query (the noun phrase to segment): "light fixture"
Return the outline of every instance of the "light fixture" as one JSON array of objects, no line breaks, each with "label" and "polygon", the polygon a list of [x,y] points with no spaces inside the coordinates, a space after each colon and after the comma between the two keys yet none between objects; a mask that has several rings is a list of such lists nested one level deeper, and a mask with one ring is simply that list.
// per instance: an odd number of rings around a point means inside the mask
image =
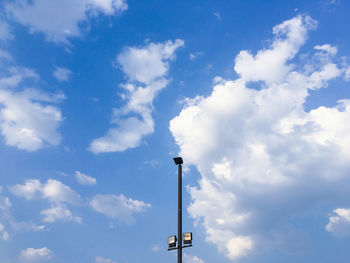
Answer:
[{"label": "light fixture", "polygon": [[176,244],[177,240],[176,235],[172,235],[174,236],[169,236],[168,238],[168,242],[169,248],[176,247]]},{"label": "light fixture", "polygon": [[180,165],[183,164],[183,161],[181,157],[177,157],[173,158],[173,159],[176,165]]},{"label": "light fixture", "polygon": [[190,232],[186,233],[183,233],[183,240],[184,244],[192,244],[192,233]]}]

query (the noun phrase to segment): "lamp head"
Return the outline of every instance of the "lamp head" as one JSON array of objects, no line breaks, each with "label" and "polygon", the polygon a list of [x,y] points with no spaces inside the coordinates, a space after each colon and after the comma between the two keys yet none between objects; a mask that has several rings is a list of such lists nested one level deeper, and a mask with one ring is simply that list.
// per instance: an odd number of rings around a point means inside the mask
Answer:
[{"label": "lamp head", "polygon": [[176,247],[176,244],[177,240],[176,235],[172,235],[174,236],[169,236],[168,238],[168,242],[169,248]]},{"label": "lamp head", "polygon": [[177,157],[173,158],[173,159],[176,165],[180,165],[183,164],[183,161],[181,157]]},{"label": "lamp head", "polygon": [[183,233],[183,240],[184,244],[192,244],[192,233],[190,232],[186,233]]}]

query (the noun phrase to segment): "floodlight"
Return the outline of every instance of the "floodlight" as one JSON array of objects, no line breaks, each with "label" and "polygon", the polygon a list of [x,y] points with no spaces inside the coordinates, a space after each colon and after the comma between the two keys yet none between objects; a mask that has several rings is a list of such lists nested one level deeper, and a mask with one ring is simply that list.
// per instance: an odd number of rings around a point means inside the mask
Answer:
[{"label": "floodlight", "polygon": [[168,238],[168,242],[169,248],[176,247],[176,244],[177,240],[176,235],[172,235],[174,236],[169,236]]},{"label": "floodlight", "polygon": [[192,244],[192,233],[190,232],[186,233],[183,233],[183,240],[184,244]]},{"label": "floodlight", "polygon": [[183,164],[183,161],[181,157],[177,157],[173,158],[173,159],[176,165],[180,165]]}]

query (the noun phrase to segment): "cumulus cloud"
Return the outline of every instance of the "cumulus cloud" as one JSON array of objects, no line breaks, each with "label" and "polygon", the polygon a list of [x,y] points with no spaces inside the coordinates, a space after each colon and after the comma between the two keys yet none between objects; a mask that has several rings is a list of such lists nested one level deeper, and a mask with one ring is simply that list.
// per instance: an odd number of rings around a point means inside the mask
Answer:
[{"label": "cumulus cloud", "polygon": [[[333,107],[320,106],[306,112],[303,105],[313,89],[328,88],[329,81],[342,76],[345,72],[344,65],[335,64],[336,48],[328,44],[316,46],[313,57],[304,65],[298,65],[298,52],[307,39],[308,31],[315,28],[317,23],[309,17],[298,16],[274,27],[273,32],[274,36],[270,46],[253,54],[247,51],[242,51],[236,56],[234,69],[240,76],[235,80],[215,79],[212,93],[208,97],[198,96],[193,99],[189,99],[181,113],[170,122],[170,129],[180,149],[180,154],[187,164],[195,166],[201,175],[198,187],[188,187],[192,202],[188,209],[190,215],[203,225],[206,230],[207,240],[217,245],[220,251],[232,260],[249,255],[258,249],[269,248],[285,250],[293,253],[297,250],[295,244],[307,244],[307,234],[288,223],[302,213],[311,214],[318,209],[320,204],[343,202],[349,199],[350,180],[348,173],[350,166],[350,100],[345,99],[340,101]],[[328,231],[336,228],[336,222],[345,221],[343,212],[336,214],[327,227]],[[258,82],[261,86],[255,89],[247,87],[248,82]]]},{"label": "cumulus cloud", "polygon": [[47,199],[51,202],[57,203],[61,202],[65,202],[69,203],[74,204],[78,202],[80,198],[80,196],[68,186],[64,184],[57,180],[52,179],[48,179],[46,183],[42,184],[39,180],[33,179],[27,179],[24,185],[19,184],[9,187],[10,191],[15,195],[26,198],[28,200],[35,198],[40,198]]},{"label": "cumulus cloud", "polygon": [[298,19],[294,19],[288,20],[279,25],[278,25],[273,28],[273,32],[275,35],[275,39],[270,48],[258,51],[256,55],[252,55],[249,51],[244,50],[239,53],[235,60],[235,64],[234,69],[245,81],[257,81],[276,82],[284,80],[287,74],[290,72],[292,65],[286,63],[287,60],[294,58],[299,49],[304,43],[306,39],[307,30],[314,28],[316,26],[316,22],[310,18],[306,17],[304,20]]},{"label": "cumulus cloud", "polygon": [[38,262],[47,261],[53,258],[54,257],[54,253],[49,249],[45,247],[41,248],[37,248],[39,249],[32,248],[28,248],[24,250],[21,251],[19,255],[19,261],[22,262]]},{"label": "cumulus cloud", "polygon": [[329,222],[326,226],[326,230],[332,233],[336,236],[349,236],[350,234],[350,209],[340,208],[338,208],[333,211],[335,215],[334,215],[329,218]]},{"label": "cumulus cloud", "polygon": [[0,133],[5,139],[5,145],[14,146],[20,149],[28,151],[34,151],[48,145],[59,145],[61,137],[57,130],[59,125],[63,119],[60,110],[51,104],[61,101],[64,97],[62,94],[50,94],[39,91],[41,90],[30,88],[21,89],[21,83],[25,80],[36,80],[40,77],[33,71],[26,68],[10,67],[8,75],[0,78]]},{"label": "cumulus cloud", "polygon": [[184,263],[204,263],[204,261],[198,257],[197,256],[193,256],[186,254],[184,254],[183,260],[184,258]]},{"label": "cumulus cloud", "polygon": [[113,15],[122,12],[128,8],[126,0],[53,0],[49,1],[43,0],[36,0],[32,1],[26,0],[16,0],[6,4],[5,8],[9,16],[17,22],[21,24],[29,27],[31,33],[35,33],[40,32],[45,34],[47,40],[59,43],[67,43],[69,38],[81,36],[81,29],[80,24],[87,21],[91,17],[101,14],[108,15]]},{"label": "cumulus cloud", "polygon": [[118,195],[95,195],[91,201],[90,204],[94,210],[103,214],[110,218],[119,220],[125,223],[131,224],[134,220],[133,214],[143,212],[148,208],[152,206],[151,205],[142,201],[130,199],[123,195],[116,196]]},{"label": "cumulus cloud", "polygon": [[337,51],[337,47],[332,46],[329,44],[326,44],[322,45],[316,45],[314,48],[314,49],[319,50],[325,51],[327,53],[332,55],[336,55],[338,50]]},{"label": "cumulus cloud", "polygon": [[75,173],[75,177],[79,184],[86,185],[95,185],[96,183],[96,179],[90,176],[84,174],[79,171],[76,171]]},{"label": "cumulus cloud", "polygon": [[43,221],[52,223],[58,220],[65,221],[73,221],[79,223],[83,222],[81,218],[73,215],[71,211],[67,208],[66,204],[78,204],[80,200],[80,196],[68,186],[64,184],[57,180],[51,179],[47,180],[47,182],[43,184],[38,180],[34,179],[29,179],[23,184],[17,184],[9,187],[10,190],[14,195],[25,198],[28,200],[35,199],[43,199],[48,200],[51,204],[51,208],[41,211],[41,215],[43,216]]},{"label": "cumulus cloud", "polygon": [[18,184],[10,187],[10,191],[17,196],[23,197],[27,199],[28,200],[32,199],[38,196],[41,191],[42,185],[39,180],[31,179],[28,180],[27,179],[24,185],[22,185]]},{"label": "cumulus cloud", "polygon": [[61,67],[58,67],[54,70],[53,75],[59,82],[62,82],[69,81],[70,76],[72,73],[73,72],[69,69]]},{"label": "cumulus cloud", "polygon": [[102,256],[97,256],[95,259],[95,263],[116,263],[118,262],[111,260],[113,259],[108,258],[100,257]]},{"label": "cumulus cloud", "polygon": [[179,39],[175,41],[167,41],[163,43],[150,43],[145,46],[140,48],[134,47],[128,47],[121,53],[117,57],[117,61],[128,79],[127,83],[120,85],[127,92],[121,96],[127,101],[125,106],[120,109],[114,109],[111,123],[115,126],[110,128],[104,136],[96,139],[95,138],[88,149],[94,153],[123,151],[130,148],[134,148],[140,145],[144,136],[151,134],[154,130],[154,122],[152,117],[153,105],[153,100],[160,91],[165,88],[169,81],[166,77],[169,69],[170,61],[175,60],[175,51],[184,45],[183,41]]},{"label": "cumulus cloud", "polygon": [[43,221],[53,223],[58,220],[67,221],[74,221],[81,224],[82,220],[80,217],[74,216],[73,217],[72,212],[65,206],[60,204],[45,210],[41,211],[41,214],[44,216]]}]

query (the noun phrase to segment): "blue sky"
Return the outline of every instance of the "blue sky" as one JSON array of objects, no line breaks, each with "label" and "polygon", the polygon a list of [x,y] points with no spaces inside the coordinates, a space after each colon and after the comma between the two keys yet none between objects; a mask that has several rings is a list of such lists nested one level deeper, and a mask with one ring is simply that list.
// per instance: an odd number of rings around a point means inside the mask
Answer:
[{"label": "blue sky", "polygon": [[350,256],[348,247],[350,232],[349,174],[350,166],[350,37],[349,2],[344,0],[281,1],[165,1],[99,0],[3,0],[0,4],[0,261],[5,263],[20,262],[75,262],[108,263],[175,262],[177,253],[167,251],[167,236],[177,233],[177,170],[171,158],[180,155],[184,160],[183,231],[193,231],[194,247],[184,250],[184,263],[235,262],[332,262],[345,263]]}]

